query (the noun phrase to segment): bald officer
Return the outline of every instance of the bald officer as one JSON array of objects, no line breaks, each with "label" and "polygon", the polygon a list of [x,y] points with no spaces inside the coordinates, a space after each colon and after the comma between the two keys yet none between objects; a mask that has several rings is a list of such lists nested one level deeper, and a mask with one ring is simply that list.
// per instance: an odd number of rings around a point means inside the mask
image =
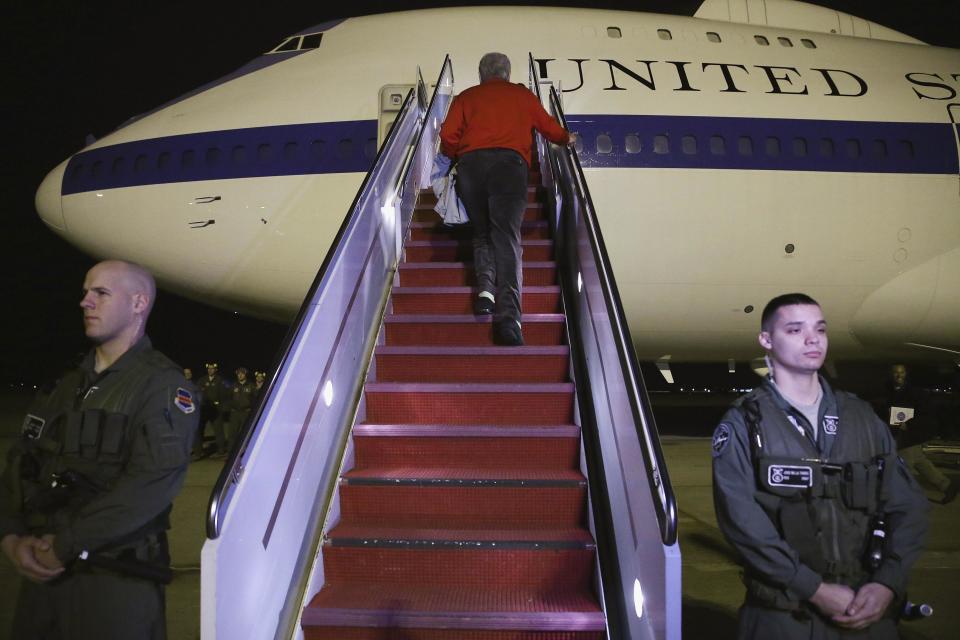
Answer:
[{"label": "bald officer", "polygon": [[0,489],[0,544],[6,557],[23,577],[12,632],[14,638],[44,638],[153,639],[166,637],[163,583],[169,580],[169,558],[166,537],[172,501],[183,485],[198,414],[192,385],[185,380],[181,368],[153,348],[144,331],[156,294],[154,278],[139,265],[114,260],[97,263],[85,276],[81,304],[85,333],[94,345],[79,367],[65,374],[52,390],[37,399],[24,420],[20,438],[9,455]]},{"label": "bald officer", "polygon": [[719,528],[743,562],[746,600],[740,611],[738,638],[794,640],[854,638],[897,639],[896,617],[904,599],[909,569],[922,550],[926,529],[926,500],[899,459],[889,430],[866,403],[850,394],[834,390],[818,373],[828,352],[827,324],[820,306],[806,294],[796,293],[774,297],[763,310],[759,342],[766,352],[772,375],[733,405],[715,431],[713,442],[714,501]]}]

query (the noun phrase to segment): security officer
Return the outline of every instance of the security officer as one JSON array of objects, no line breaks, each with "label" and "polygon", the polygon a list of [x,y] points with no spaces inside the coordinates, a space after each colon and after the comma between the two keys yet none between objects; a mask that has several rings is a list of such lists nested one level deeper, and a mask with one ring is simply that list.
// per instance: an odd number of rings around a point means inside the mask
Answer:
[{"label": "security officer", "polygon": [[926,532],[926,500],[898,458],[891,434],[866,403],[852,395],[834,390],[817,374],[827,354],[826,323],[819,305],[805,294],[788,294],[772,299],[763,311],[759,341],[765,350],[772,375],[758,388],[737,400],[716,429],[713,440],[713,475],[715,508],[720,529],[743,561],[747,598],[740,611],[738,638],[848,638],[897,639],[896,616],[904,598],[908,571],[921,552]]},{"label": "security officer", "polygon": [[85,333],[95,346],[78,368],[67,373],[50,392],[39,397],[25,418],[20,439],[10,452],[0,488],[0,546],[23,578],[13,624],[13,638],[165,638],[164,584],[170,576],[166,537],[172,501],[183,485],[198,413],[192,385],[186,382],[179,367],[154,349],[143,331],[156,295],[153,278],[141,266],[108,260],[95,265],[86,275],[81,303]]},{"label": "security officer", "polygon": [[195,452],[203,455],[203,435],[208,426],[212,430],[215,440],[215,448],[214,455],[221,456],[226,455],[227,449],[225,427],[229,414],[229,386],[227,382],[218,372],[218,362],[207,362],[205,366],[208,375],[202,377],[196,383],[202,399],[200,418],[200,428]]},{"label": "security officer", "polygon": [[234,445],[243,428],[250,413],[253,401],[256,396],[256,389],[254,385],[247,377],[248,370],[244,367],[238,367],[235,371],[236,378],[235,383],[230,391],[230,415],[227,430],[227,438],[230,448]]}]

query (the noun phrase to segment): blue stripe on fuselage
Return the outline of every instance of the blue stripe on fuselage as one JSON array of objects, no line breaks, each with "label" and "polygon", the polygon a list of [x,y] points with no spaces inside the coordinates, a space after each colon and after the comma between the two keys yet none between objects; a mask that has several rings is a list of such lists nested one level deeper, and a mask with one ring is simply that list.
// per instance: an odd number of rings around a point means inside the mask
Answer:
[{"label": "blue stripe on fuselage", "polygon": [[376,153],[377,123],[373,119],[325,123],[311,123],[214,131],[149,139],[102,147],[81,152],[71,158],[64,174],[62,195],[104,189],[182,182],[291,175],[301,175],[369,171]]},{"label": "blue stripe on fuselage", "polygon": [[[585,168],[672,168],[928,174],[958,174],[958,158],[953,126],[949,123],[908,123],[685,116],[570,115],[567,124],[582,137],[581,162]],[[377,124],[374,119],[353,121],[272,126],[186,134],[125,143],[80,152],[71,158],[64,176],[62,191],[63,195],[103,189],[181,182],[290,175],[365,172],[371,168],[376,144]],[[602,143],[610,148],[610,153],[598,153],[598,140]]]},{"label": "blue stripe on fuselage", "polygon": [[[567,117],[568,126],[583,136],[583,149],[579,154],[583,167],[730,169],[878,173],[958,174],[958,153],[951,123],[874,122],[761,118],[617,115],[576,115]],[[610,153],[598,152],[599,136],[609,136]],[[633,136],[631,152],[627,151],[628,136]]]}]

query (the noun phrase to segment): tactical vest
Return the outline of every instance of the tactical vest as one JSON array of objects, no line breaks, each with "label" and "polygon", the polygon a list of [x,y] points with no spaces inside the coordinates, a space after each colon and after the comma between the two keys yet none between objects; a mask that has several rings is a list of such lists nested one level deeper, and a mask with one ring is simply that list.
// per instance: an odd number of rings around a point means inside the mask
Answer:
[{"label": "tactical vest", "polygon": [[[54,530],[68,522],[75,513],[99,494],[109,491],[117,481],[131,456],[135,440],[130,420],[151,376],[169,362],[160,353],[150,352],[134,359],[120,371],[110,373],[87,386],[85,373],[79,368],[66,375],[47,398],[31,408],[21,436],[18,474],[20,491],[13,494],[19,500],[26,525],[35,533]],[[167,513],[159,520],[132,534],[130,540],[142,538],[144,533],[165,530]]]},{"label": "tactical vest", "polygon": [[[793,425],[767,389],[761,388],[745,398],[741,405],[749,435],[758,491],[755,497],[781,536],[799,555],[802,562],[821,575],[825,581],[857,587],[866,581],[868,570],[864,561],[872,533],[871,520],[886,497],[876,459],[887,455],[883,442],[872,426],[874,418],[865,406],[839,391],[836,396],[839,419],[835,438],[828,459],[824,459],[814,443]],[[800,608],[800,602],[781,589],[773,587],[748,571],[743,578],[750,596],[762,605],[791,610]],[[884,457],[888,469],[893,473],[892,460]]]}]

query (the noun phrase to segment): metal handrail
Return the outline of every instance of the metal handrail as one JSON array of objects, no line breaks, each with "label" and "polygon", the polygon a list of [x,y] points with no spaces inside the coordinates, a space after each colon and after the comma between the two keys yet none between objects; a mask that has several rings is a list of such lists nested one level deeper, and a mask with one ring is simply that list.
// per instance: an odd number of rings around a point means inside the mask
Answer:
[{"label": "metal handrail", "polygon": [[[668,473],[649,399],[638,362],[604,241],[596,216],[595,210],[576,150],[567,147],[560,150],[559,155],[570,163],[575,181],[573,185],[584,205],[584,221],[596,261],[596,266],[612,327],[624,380],[628,386],[627,395],[637,431],[645,456],[647,474],[664,544],[671,545],[677,541],[677,512],[676,499]],[[550,97],[551,109],[566,129],[567,123],[556,88],[551,86]]]},{"label": "metal handrail", "polygon": [[[232,448],[211,493],[206,517],[206,534],[208,539],[215,539],[219,537],[223,520],[225,516],[224,504],[232,486],[239,481],[243,469],[241,464],[244,454],[256,440],[261,432],[260,428],[250,429],[251,425],[258,426],[268,400],[273,395],[278,373],[290,356],[298,333],[311,307],[317,292],[324,280],[337,254],[337,250],[355,214],[368,185],[373,178],[374,171],[370,170],[365,177],[327,252],[314,280],[278,351],[278,355],[270,369],[264,391],[259,396],[242,431],[243,435]],[[371,165],[376,168],[382,157],[393,144],[400,127],[393,126]],[[414,98],[414,88],[407,94],[396,121],[400,121],[417,102]]]}]

